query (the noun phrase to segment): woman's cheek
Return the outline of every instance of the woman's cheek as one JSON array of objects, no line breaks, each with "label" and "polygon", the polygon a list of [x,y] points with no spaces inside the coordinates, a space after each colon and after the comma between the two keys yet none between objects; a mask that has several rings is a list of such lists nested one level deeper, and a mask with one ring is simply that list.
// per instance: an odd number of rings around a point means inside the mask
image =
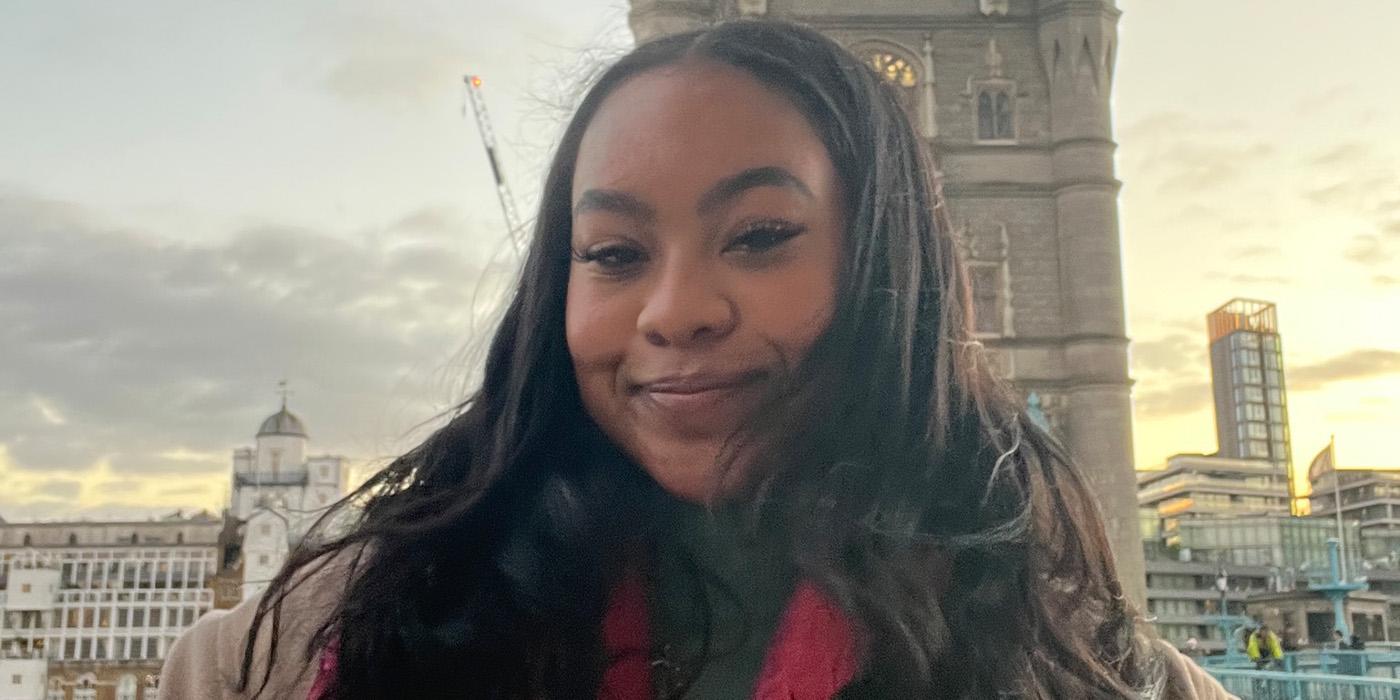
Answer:
[{"label": "woman's cheek", "polygon": [[796,360],[811,346],[829,324],[835,310],[835,272],[826,264],[810,264],[793,269],[787,274],[772,277],[750,297],[748,320],[764,335],[782,347],[789,360]]},{"label": "woman's cheek", "polygon": [[571,281],[566,301],[566,338],[572,353],[577,357],[593,357],[610,352],[610,346],[626,341],[618,337],[619,332],[626,328],[626,302],[615,294],[605,294],[596,283],[588,281]]}]

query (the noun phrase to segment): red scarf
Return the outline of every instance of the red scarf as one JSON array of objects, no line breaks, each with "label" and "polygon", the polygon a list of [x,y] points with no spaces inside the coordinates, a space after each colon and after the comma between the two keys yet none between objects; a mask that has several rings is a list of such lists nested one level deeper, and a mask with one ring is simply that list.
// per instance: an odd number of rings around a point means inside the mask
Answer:
[{"label": "red scarf", "polygon": [[[783,614],[755,685],[754,700],[829,700],[853,680],[858,669],[852,626],[845,614],[823,593],[809,582],[802,582],[796,589]],[[598,696],[599,700],[652,700],[650,628],[644,583],[640,575],[632,573],[615,588],[603,622],[603,642],[610,664],[605,672]]]},{"label": "red scarf", "polygon": [[[854,679],[858,666],[852,624],[836,604],[809,582],[801,582],[785,609],[755,685],[754,700],[829,700]],[[604,674],[598,695],[598,700],[652,700],[650,625],[643,578],[634,572],[623,579],[614,590],[602,626],[604,647],[610,663]],[[334,642],[322,652],[318,673],[308,700],[321,700],[334,676],[336,664],[336,646]]]}]

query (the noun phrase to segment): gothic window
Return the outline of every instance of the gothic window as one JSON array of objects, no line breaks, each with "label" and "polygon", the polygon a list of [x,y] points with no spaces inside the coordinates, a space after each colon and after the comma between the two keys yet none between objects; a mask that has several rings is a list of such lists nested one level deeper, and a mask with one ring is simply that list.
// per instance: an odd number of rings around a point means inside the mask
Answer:
[{"label": "gothic window", "polygon": [[998,138],[1014,139],[1014,131],[1012,121],[1012,114],[1010,97],[1006,91],[997,91],[995,103],[995,130]]},{"label": "gothic window", "polygon": [[1000,141],[1013,140],[1015,136],[1013,121],[1013,110],[1011,96],[1006,88],[988,87],[979,91],[977,101],[978,139],[985,141]]},{"label": "gothic window", "polygon": [[919,82],[919,74],[909,59],[881,48],[873,48],[862,53],[868,64],[886,83],[896,88],[895,92],[899,102],[912,119],[915,115],[915,89]]},{"label": "gothic window", "polygon": [[974,331],[978,334],[988,334],[1001,335],[1004,331],[1004,306],[1002,298],[1003,281],[1002,276],[1002,265],[973,263],[968,266],[971,280],[972,301],[974,317]]},{"label": "gothic window", "polygon": [[867,59],[876,72],[891,84],[904,88],[914,88],[917,84],[917,74],[913,67],[905,59],[886,52],[875,52],[868,55]]},{"label": "gothic window", "polygon": [[968,288],[973,316],[973,332],[980,337],[1012,336],[1013,314],[1010,296],[1009,241],[1006,225],[995,221],[987,221],[973,226],[965,222],[953,232],[968,275]]}]

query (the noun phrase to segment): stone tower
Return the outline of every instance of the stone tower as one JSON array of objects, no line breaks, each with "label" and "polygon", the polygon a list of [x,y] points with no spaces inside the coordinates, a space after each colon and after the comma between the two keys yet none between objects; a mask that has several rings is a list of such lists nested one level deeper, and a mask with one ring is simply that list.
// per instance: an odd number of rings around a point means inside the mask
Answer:
[{"label": "stone tower", "polygon": [[978,332],[998,367],[1028,397],[1033,393],[1045,419],[1071,449],[1100,499],[1126,591],[1141,606],[1145,600],[1143,557],[1137,525],[1130,396],[1122,279],[1110,98],[1119,10],[1108,0],[632,0],[629,21],[638,41],[731,18],[767,16],[807,24],[840,41],[899,87],[918,131],[933,144],[944,179],[944,190],[973,284]]}]

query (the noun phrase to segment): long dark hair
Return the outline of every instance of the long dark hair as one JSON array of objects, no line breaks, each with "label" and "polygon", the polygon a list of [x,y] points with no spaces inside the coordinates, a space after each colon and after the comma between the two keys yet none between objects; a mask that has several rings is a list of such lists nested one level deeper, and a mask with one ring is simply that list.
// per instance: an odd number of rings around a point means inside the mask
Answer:
[{"label": "long dark hair", "polygon": [[335,509],[356,516],[338,536],[320,524],[264,593],[243,660],[242,687],[257,689],[271,670],[253,674],[256,632],[270,615],[273,647],[285,597],[301,576],[337,555],[354,554],[347,592],[304,651],[308,660],[332,640],[339,648],[332,697],[588,697],[596,694],[605,663],[599,628],[609,593],[626,562],[629,543],[646,528],[658,488],[603,437],[581,407],[564,333],[573,169],[582,135],[602,102],[623,82],[654,67],[705,60],[739,68],[795,103],[820,135],[843,182],[849,226],[837,308],[829,328],[794,372],[784,407],[737,444],[763,462],[762,477],[746,491],[751,526],[782,534],[796,568],[843,606],[858,629],[863,671],[855,685],[878,697],[980,697],[1006,693],[1031,698],[1131,697],[1150,684],[1146,634],[1121,589],[1095,500],[1060,446],[1027,418],[1011,389],[994,377],[970,331],[969,296],[930,161],[890,86],[836,43],[813,30],[778,22],[740,21],[644,43],[603,73],[586,93],[553,156],[522,277],[488,352],[483,384],[442,429],[370,479]]}]

